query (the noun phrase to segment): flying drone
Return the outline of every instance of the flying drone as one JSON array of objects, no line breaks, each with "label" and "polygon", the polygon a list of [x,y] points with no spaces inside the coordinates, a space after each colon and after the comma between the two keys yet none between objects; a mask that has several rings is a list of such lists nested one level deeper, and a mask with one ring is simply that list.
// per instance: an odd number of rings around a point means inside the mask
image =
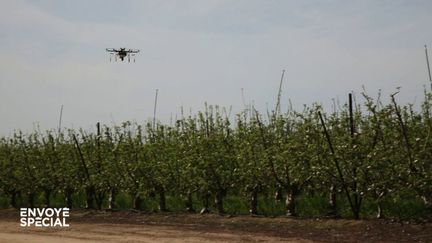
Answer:
[{"label": "flying drone", "polygon": [[132,57],[134,63],[135,61],[135,54],[140,52],[139,51],[138,49],[130,49],[122,48],[118,49],[112,48],[106,48],[106,51],[110,53],[110,63],[112,60],[113,55],[114,57],[114,59],[117,63],[117,58],[118,58],[122,61],[124,61],[127,56],[128,63],[129,62],[130,62]]}]

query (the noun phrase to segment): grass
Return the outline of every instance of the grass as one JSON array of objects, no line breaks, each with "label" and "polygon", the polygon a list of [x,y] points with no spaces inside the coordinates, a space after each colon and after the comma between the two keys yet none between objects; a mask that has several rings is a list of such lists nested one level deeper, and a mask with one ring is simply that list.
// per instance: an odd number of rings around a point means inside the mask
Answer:
[{"label": "grass", "polygon": [[[382,203],[385,216],[390,218],[405,219],[421,218],[427,215],[427,211],[422,201],[409,193],[402,193],[390,198],[385,198]],[[328,210],[329,206],[326,198],[319,196],[301,195],[296,202],[297,208],[297,212],[300,217],[316,217],[325,216]],[[224,200],[224,208],[227,214],[244,215],[249,214],[249,204],[244,197],[236,195],[228,195]],[[283,201],[278,202],[271,198],[260,197],[258,203],[258,210],[260,215],[267,216],[278,216],[286,214]],[[185,199],[177,196],[167,195],[166,202],[168,210],[172,212],[180,212],[185,211]],[[362,205],[361,218],[375,218],[377,210],[377,203],[373,201],[365,199]],[[159,197],[144,197],[141,206],[142,210],[148,212],[158,212],[158,207]],[[131,208],[133,203],[130,195],[126,193],[119,193],[116,199],[117,208],[121,210],[126,210]],[[353,217],[348,203],[342,196],[338,200],[338,206],[339,212],[342,217],[349,218]],[[81,192],[73,195],[73,206],[76,208],[85,208],[85,194]],[[64,207],[64,201],[61,194],[55,194],[51,196],[51,207]],[[10,203],[9,198],[1,194],[0,199],[0,208],[7,208]],[[27,197],[23,195],[17,197],[17,201],[18,207],[27,207]],[[198,213],[204,204],[197,197],[193,197],[194,208]],[[35,197],[35,205],[41,207],[44,202],[44,197],[42,193]],[[211,199],[210,206],[210,210],[215,213],[216,211]],[[108,200],[105,198],[103,207],[108,208]]]}]

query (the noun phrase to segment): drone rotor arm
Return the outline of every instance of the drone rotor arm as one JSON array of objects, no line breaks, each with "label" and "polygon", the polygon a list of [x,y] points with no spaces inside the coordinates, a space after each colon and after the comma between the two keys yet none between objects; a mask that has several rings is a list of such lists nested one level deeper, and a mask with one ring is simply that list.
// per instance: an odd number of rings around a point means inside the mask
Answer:
[{"label": "drone rotor arm", "polygon": [[139,51],[140,50],[130,49],[129,48],[128,53],[138,53]]},{"label": "drone rotor arm", "polygon": [[106,51],[112,53],[118,52],[119,51],[113,48],[106,48]]}]

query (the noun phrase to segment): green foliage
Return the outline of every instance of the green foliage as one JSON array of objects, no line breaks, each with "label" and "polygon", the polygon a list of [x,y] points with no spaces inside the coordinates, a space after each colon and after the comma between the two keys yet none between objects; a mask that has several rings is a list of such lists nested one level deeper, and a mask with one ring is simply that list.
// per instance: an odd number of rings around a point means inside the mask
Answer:
[{"label": "green foliage", "polygon": [[217,106],[206,106],[205,111],[179,119],[172,125],[147,123],[143,125],[128,122],[112,127],[96,125],[96,132],[69,129],[58,132],[50,131],[43,133],[36,131],[29,134],[18,132],[9,137],[0,138],[0,207],[39,205],[64,206],[69,201],[73,207],[94,207],[103,208],[114,207],[121,209],[135,208],[150,211],[165,210],[182,211],[187,208],[199,211],[201,207],[233,214],[259,213],[267,216],[285,214],[309,217],[326,215],[331,205],[328,201],[331,187],[336,188],[337,210],[340,215],[349,217],[359,215],[370,218],[381,204],[383,214],[400,218],[421,217],[432,212],[432,119],[431,115],[432,95],[426,92],[420,111],[415,111],[411,105],[399,106],[393,94],[391,103],[383,105],[380,99],[375,100],[363,93],[364,105],[348,103],[326,115],[318,104],[299,112],[289,110],[286,114],[269,113],[267,118],[253,109],[248,109],[237,115],[234,121],[230,120],[226,111]]}]

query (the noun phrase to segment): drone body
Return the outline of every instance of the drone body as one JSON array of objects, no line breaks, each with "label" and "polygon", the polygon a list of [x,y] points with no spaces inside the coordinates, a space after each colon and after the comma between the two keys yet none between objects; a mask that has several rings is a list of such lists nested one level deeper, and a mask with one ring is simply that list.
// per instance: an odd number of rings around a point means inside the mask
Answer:
[{"label": "drone body", "polygon": [[118,57],[121,61],[124,61],[127,56],[128,62],[130,62],[132,56],[134,63],[135,61],[135,54],[140,52],[136,49],[130,49],[122,48],[118,49],[112,48],[106,48],[106,51],[110,53],[110,62],[112,61],[112,57],[113,55],[116,62]]}]

